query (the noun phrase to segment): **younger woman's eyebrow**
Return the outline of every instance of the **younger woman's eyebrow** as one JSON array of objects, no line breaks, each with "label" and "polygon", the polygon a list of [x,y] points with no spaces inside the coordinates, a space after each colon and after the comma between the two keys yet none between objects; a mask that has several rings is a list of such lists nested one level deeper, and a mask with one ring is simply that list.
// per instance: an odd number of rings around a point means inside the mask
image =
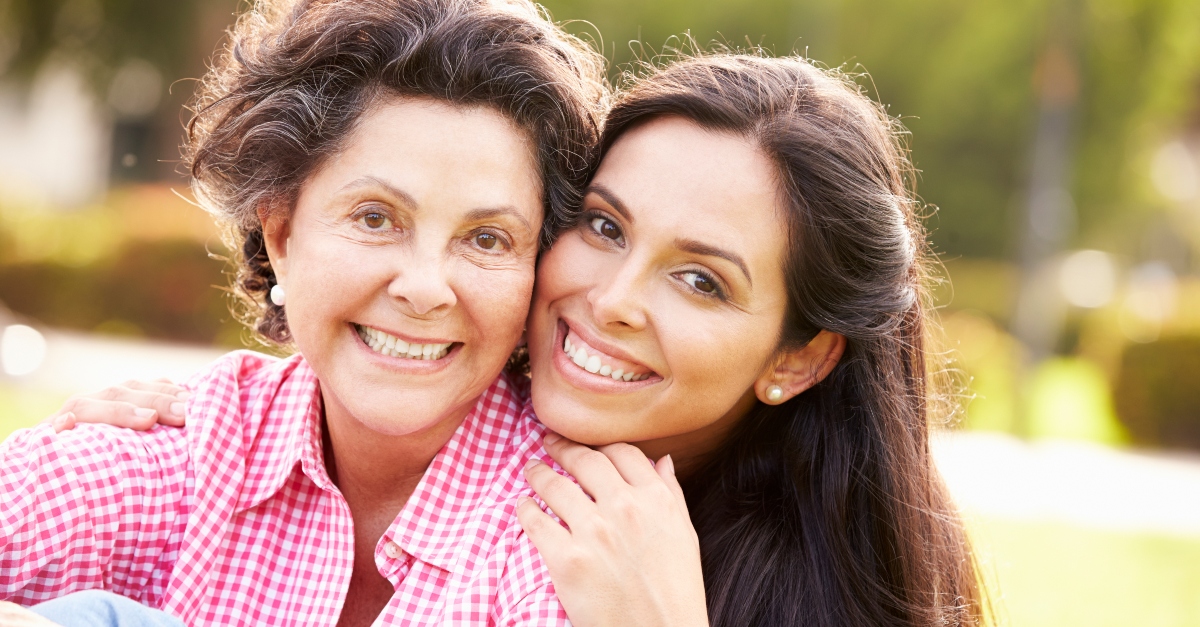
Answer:
[{"label": "younger woman's eyebrow", "polygon": [[593,193],[601,197],[605,201],[630,224],[634,224],[634,219],[622,201],[610,190],[602,184],[592,183],[585,191],[585,195]]},{"label": "younger woman's eyebrow", "polygon": [[675,247],[685,252],[700,255],[722,258],[732,263],[738,267],[744,275],[751,286],[753,285],[751,277],[746,264],[742,258],[737,254],[694,240],[682,238],[677,238],[674,243]]}]

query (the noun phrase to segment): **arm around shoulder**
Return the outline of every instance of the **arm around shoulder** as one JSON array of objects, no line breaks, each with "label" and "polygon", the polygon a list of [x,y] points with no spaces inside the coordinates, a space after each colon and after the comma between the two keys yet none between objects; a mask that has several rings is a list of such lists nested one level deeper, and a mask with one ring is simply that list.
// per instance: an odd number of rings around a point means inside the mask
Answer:
[{"label": "arm around shoulder", "polygon": [[103,588],[141,597],[170,540],[186,498],[187,450],[182,432],[170,428],[141,433],[89,424],[57,435],[50,424],[16,432],[0,446],[0,566],[0,598],[31,604],[80,589]]}]

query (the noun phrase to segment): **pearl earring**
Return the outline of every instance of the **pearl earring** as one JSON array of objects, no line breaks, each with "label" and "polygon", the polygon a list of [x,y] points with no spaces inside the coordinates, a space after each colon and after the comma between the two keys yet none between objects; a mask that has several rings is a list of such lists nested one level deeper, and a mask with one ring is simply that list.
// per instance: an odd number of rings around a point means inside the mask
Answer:
[{"label": "pearl earring", "polygon": [[270,289],[270,299],[276,306],[283,307],[286,301],[286,295],[282,285],[276,284]]},{"label": "pearl earring", "polygon": [[783,389],[777,385],[772,385],[767,388],[766,393],[767,398],[770,402],[775,403],[779,402],[782,398],[784,393]]}]

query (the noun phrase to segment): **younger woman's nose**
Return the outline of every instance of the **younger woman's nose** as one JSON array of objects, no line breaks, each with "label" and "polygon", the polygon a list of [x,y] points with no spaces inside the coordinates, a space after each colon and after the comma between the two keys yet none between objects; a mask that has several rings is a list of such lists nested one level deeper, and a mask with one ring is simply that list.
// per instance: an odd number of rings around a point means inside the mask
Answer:
[{"label": "younger woman's nose", "polygon": [[587,300],[592,308],[595,321],[601,325],[616,325],[638,330],[646,326],[644,281],[638,268],[632,264],[626,262],[609,275],[598,274],[597,283],[588,291]]}]

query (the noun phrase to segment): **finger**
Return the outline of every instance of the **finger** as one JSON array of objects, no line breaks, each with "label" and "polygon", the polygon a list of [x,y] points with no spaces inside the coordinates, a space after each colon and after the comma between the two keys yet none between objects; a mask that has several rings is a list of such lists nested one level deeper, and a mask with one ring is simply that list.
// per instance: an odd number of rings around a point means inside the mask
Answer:
[{"label": "finger", "polygon": [[655,471],[676,497],[678,501],[683,507],[685,512],[687,511],[686,498],[676,475],[674,465],[673,458],[668,454],[659,460],[655,466]]},{"label": "finger", "polygon": [[534,490],[550,509],[570,527],[575,528],[590,521],[595,514],[595,505],[577,484],[556,472],[543,462],[532,460],[524,469],[526,479]]},{"label": "finger", "polygon": [[627,489],[629,485],[616,469],[610,459],[600,452],[552,433],[548,432],[544,438],[544,446],[553,459],[577,480],[587,494],[597,498],[605,494],[611,494],[622,489]]},{"label": "finger", "polygon": [[132,380],[125,383],[121,386],[116,386],[135,390],[149,392],[178,397],[184,400],[190,395],[187,389],[165,378],[162,378],[147,382]]},{"label": "finger", "polygon": [[638,448],[626,443],[615,443],[598,447],[596,449],[608,458],[624,480],[631,485],[647,485],[661,481],[650,459]]},{"label": "finger", "polygon": [[148,430],[157,423],[159,415],[156,410],[121,401],[103,400],[85,397],[79,397],[68,402],[68,406],[64,408],[74,414],[77,422],[99,423],[138,430]]},{"label": "finger", "polygon": [[550,516],[540,508],[534,500],[526,496],[521,496],[518,501],[516,511],[518,520],[524,531],[547,562],[555,556],[561,554],[562,550],[571,540],[570,532],[564,528]]},{"label": "finger", "polygon": [[[107,388],[98,400],[125,403],[142,408],[154,410],[158,418],[158,422],[173,426],[182,426],[185,421],[186,403],[177,396],[154,391],[146,391],[124,387]],[[90,415],[76,412],[82,422],[108,422],[105,420],[92,420]]]},{"label": "finger", "polygon": [[77,420],[75,414],[71,412],[61,412],[51,417],[51,424],[56,434],[66,430],[70,430],[75,427]]}]

